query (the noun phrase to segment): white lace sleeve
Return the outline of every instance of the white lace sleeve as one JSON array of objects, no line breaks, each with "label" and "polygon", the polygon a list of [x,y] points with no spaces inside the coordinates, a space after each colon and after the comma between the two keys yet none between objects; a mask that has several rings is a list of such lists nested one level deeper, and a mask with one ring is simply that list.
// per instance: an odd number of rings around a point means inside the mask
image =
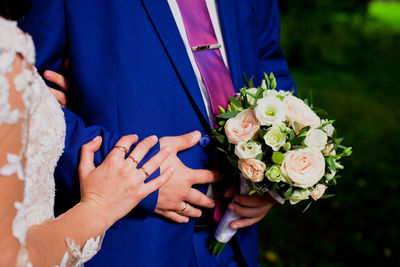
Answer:
[{"label": "white lace sleeve", "polygon": [[[28,60],[34,60],[23,47],[27,40],[25,36],[21,34],[14,38],[10,37],[15,31],[15,25],[7,21],[1,20],[0,23],[0,180],[0,200],[2,204],[0,210],[0,214],[6,210],[10,210],[0,221],[0,228],[6,228],[10,227],[9,233],[18,241],[19,246],[12,241],[8,242],[18,250],[17,255],[17,266],[30,266],[25,246],[26,233],[28,228],[23,204],[25,184],[25,155],[28,135],[29,115],[31,104],[31,92],[29,88],[32,82],[32,69],[29,68]],[[9,45],[11,40],[15,45]]]}]

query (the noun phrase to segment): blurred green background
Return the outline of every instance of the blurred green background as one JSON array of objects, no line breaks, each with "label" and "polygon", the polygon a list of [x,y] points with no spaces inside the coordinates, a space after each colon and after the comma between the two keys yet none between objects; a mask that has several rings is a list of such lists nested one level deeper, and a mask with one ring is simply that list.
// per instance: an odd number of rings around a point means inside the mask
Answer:
[{"label": "blurred green background", "polygon": [[400,196],[400,126],[400,80],[400,1],[334,0],[279,0],[281,15],[281,47],[287,58],[291,72],[297,84],[300,96],[307,97],[312,89],[315,105],[328,111],[331,118],[336,119],[335,125],[340,135],[345,137],[344,144],[354,148],[354,154],[344,161],[345,165],[339,184],[336,188],[330,188],[328,192],[336,194],[334,198],[318,201],[305,213],[301,213],[304,205],[293,206],[289,205],[274,207],[260,225],[260,259],[263,266],[400,266]]}]

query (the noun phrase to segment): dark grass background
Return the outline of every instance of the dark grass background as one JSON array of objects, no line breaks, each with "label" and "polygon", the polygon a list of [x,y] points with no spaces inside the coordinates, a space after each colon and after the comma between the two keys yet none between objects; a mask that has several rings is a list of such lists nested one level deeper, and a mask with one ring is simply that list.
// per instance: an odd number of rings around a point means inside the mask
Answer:
[{"label": "dark grass background", "polygon": [[281,47],[287,58],[300,95],[306,98],[312,89],[314,105],[323,108],[329,112],[331,118],[336,119],[335,125],[340,135],[345,137],[344,145],[353,146],[354,154],[345,160],[345,169],[337,187],[329,189],[329,193],[336,194],[335,198],[323,200],[316,203],[306,213],[302,214],[303,204],[297,207],[289,205],[275,207],[260,224],[260,259],[262,266],[400,266],[400,153],[400,88],[399,84],[400,72],[400,1],[380,1],[370,2],[362,0],[280,0],[281,18]]}]

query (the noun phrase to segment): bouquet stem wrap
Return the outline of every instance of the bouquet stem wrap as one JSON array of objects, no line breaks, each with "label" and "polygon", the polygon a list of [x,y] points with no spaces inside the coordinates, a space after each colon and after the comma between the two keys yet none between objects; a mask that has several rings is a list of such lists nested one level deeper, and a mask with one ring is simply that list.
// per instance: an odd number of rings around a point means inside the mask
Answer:
[{"label": "bouquet stem wrap", "polygon": [[[209,249],[213,255],[219,255],[222,251],[225,246],[237,232],[237,229],[233,229],[229,226],[231,222],[242,218],[236,214],[232,211],[228,209],[224,213],[224,214],[220,221],[214,234],[215,241],[211,242]],[[247,183],[243,177],[241,177],[240,190],[240,194],[247,194],[251,191]]]}]

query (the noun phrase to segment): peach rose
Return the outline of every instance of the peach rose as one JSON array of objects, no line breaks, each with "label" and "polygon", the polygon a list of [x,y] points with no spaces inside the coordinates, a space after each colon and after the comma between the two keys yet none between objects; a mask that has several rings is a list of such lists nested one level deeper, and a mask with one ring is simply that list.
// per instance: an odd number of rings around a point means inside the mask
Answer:
[{"label": "peach rose", "polygon": [[332,144],[328,144],[322,151],[322,152],[324,156],[328,156],[332,155],[332,156],[336,155],[336,151],[335,150],[333,151],[330,150],[335,146]]},{"label": "peach rose", "polygon": [[294,121],[300,126],[300,130],[306,126],[310,126],[314,128],[319,127],[321,123],[320,118],[312,111],[310,107],[305,104],[302,100],[292,95],[288,95],[284,101],[286,108],[286,118],[289,122],[292,127]]},{"label": "peach rose", "polygon": [[241,112],[233,118],[229,119],[226,123],[224,129],[225,129],[225,133],[228,139],[228,142],[232,144],[237,144],[240,142],[246,141],[252,138],[256,135],[260,125],[257,119],[253,110],[247,109]]},{"label": "peach rose", "polygon": [[250,180],[254,182],[261,182],[264,178],[264,174],[266,169],[266,165],[261,161],[256,159],[241,159],[238,161],[238,165],[243,177],[244,178]]},{"label": "peach rose", "polygon": [[325,191],[327,188],[328,187],[322,184],[317,184],[317,185],[313,190],[311,193],[311,196],[314,200],[315,201],[322,197],[324,195]]},{"label": "peach rose", "polygon": [[293,181],[295,186],[303,188],[307,188],[312,186],[318,182],[325,174],[325,160],[321,152],[310,148],[303,149],[293,150],[286,153],[284,160],[281,166],[281,171],[284,177],[289,179]]}]

